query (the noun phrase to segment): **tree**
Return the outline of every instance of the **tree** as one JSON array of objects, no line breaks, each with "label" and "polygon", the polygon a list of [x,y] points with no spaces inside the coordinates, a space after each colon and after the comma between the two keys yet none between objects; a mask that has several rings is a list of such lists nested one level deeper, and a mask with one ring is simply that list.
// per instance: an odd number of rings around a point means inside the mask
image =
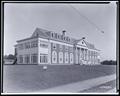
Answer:
[{"label": "tree", "polygon": [[15,56],[11,54],[10,53],[7,57],[7,59],[15,59]]},{"label": "tree", "polygon": [[4,59],[7,59],[9,57],[6,55],[5,54]]},{"label": "tree", "polygon": [[118,63],[116,61],[110,60],[105,60],[100,63],[103,65],[116,65]]}]

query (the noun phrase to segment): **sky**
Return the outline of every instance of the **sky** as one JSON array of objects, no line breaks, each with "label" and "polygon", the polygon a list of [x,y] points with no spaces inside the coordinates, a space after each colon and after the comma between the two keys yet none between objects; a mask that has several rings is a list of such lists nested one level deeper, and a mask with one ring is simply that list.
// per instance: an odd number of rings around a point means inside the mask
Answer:
[{"label": "sky", "polygon": [[[37,27],[40,28],[55,32],[60,33],[64,30],[66,30],[66,35],[72,37],[72,38],[81,39],[82,37],[86,37],[86,41],[90,42],[90,43],[94,44],[97,49],[101,50],[100,52],[101,60],[116,60],[116,6],[115,2],[111,2],[110,4],[67,4],[63,3],[59,4],[59,3],[54,4],[50,3],[27,3],[29,4],[23,3],[5,3],[4,8],[4,55],[13,54],[14,54],[14,45],[17,44],[16,41],[19,40],[30,37]],[[104,33],[100,32],[104,30]]]}]

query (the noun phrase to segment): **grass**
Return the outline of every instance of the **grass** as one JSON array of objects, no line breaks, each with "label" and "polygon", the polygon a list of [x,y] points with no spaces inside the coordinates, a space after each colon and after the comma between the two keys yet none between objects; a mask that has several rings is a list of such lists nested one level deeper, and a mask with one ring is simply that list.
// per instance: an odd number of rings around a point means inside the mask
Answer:
[{"label": "grass", "polygon": [[43,70],[43,66],[41,65],[4,65],[4,69],[3,88],[4,92],[35,92],[44,89],[61,85],[74,82],[80,81],[84,80],[101,76],[103,76],[115,73],[116,72],[115,67],[117,66],[113,65],[109,66],[110,65],[98,65],[94,66],[80,65],[48,65],[47,68],[48,66],[47,70]]}]

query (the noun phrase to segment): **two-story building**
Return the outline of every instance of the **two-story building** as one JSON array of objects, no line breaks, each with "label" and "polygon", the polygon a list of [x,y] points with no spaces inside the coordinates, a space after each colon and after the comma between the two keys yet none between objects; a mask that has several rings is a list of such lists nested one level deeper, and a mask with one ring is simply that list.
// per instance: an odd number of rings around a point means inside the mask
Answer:
[{"label": "two-story building", "polygon": [[89,43],[85,41],[85,38],[80,38],[82,39],[77,40],[73,38],[66,36],[65,31],[62,32],[62,34],[60,34],[50,31],[39,28],[36,28],[36,29],[33,33],[31,37],[25,39],[19,40],[18,40],[16,45],[15,46],[17,54],[17,64],[58,64],[56,65],[65,64],[89,64],[93,65],[101,63],[100,62],[100,51],[94,47],[94,45]]}]

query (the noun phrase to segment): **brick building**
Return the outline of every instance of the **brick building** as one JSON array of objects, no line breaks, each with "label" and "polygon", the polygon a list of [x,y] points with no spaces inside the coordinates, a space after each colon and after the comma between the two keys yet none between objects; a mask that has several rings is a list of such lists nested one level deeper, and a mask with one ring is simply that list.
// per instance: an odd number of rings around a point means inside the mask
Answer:
[{"label": "brick building", "polygon": [[62,32],[62,34],[55,33],[51,31],[45,30],[40,28],[36,28],[36,29],[33,33],[31,37],[25,39],[19,40],[18,40],[16,45],[15,45],[17,61],[17,64],[59,64],[92,64],[90,65],[100,64],[100,51],[94,47],[94,45],[89,43],[85,41],[85,38],[80,38],[82,39],[77,40],[73,38],[66,36],[65,31]]}]

